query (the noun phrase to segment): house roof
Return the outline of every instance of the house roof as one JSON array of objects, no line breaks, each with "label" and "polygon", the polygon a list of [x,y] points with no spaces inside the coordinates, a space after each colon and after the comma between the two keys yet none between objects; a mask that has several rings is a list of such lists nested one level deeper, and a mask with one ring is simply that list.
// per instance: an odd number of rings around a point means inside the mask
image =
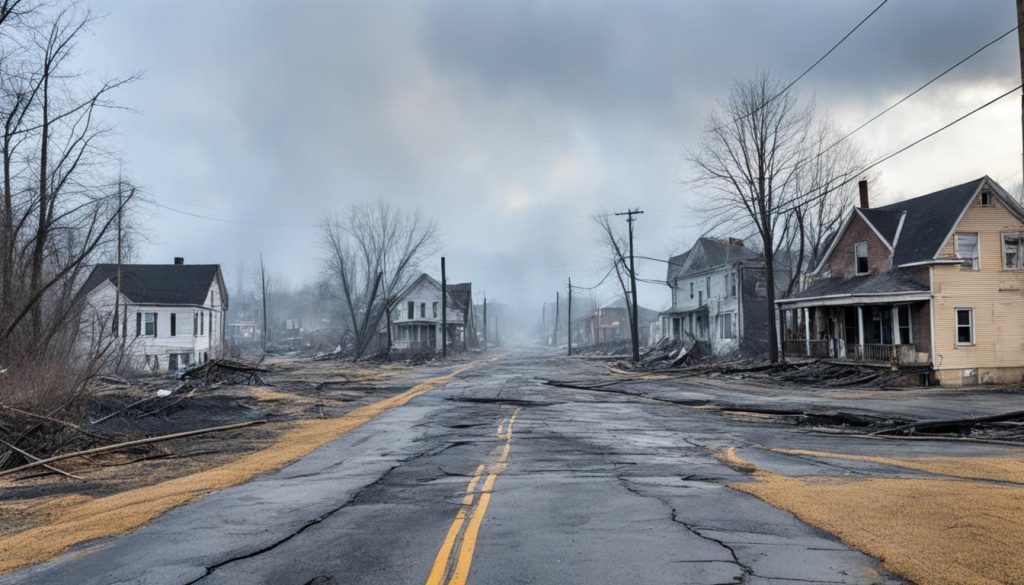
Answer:
[{"label": "house roof", "polygon": [[904,224],[894,251],[893,262],[895,266],[934,259],[961,216],[964,209],[979,188],[988,178],[982,177],[972,181],[878,208],[860,210],[870,223],[893,245],[900,214],[906,212]]},{"label": "house roof", "polygon": [[449,296],[457,307],[466,310],[472,306],[472,287],[471,283],[459,283],[457,284],[451,284],[447,285]]},{"label": "house roof", "polygon": [[760,259],[761,255],[742,245],[719,239],[707,237],[700,237],[687,253],[671,258],[667,274],[668,281],[716,268],[738,260],[753,259]]},{"label": "house roof", "polygon": [[897,269],[869,275],[844,278],[837,277],[818,280],[806,289],[787,297],[785,301],[825,297],[892,294],[928,292],[929,287],[913,278],[907,269]]},{"label": "house roof", "polygon": [[[622,298],[617,298],[617,299],[607,304],[592,312],[591,314],[596,314],[599,310],[608,309],[627,309],[626,301]],[[643,320],[656,318],[659,312],[638,305],[638,317]]]},{"label": "house roof", "polygon": [[[133,303],[164,305],[202,305],[205,301],[211,286],[215,282],[220,283],[220,266],[216,264],[205,265],[141,264],[121,264],[121,293]],[[87,294],[106,281],[116,285],[117,271],[117,264],[97,264],[80,290],[80,294]],[[225,305],[227,304],[227,297],[222,285]]]}]

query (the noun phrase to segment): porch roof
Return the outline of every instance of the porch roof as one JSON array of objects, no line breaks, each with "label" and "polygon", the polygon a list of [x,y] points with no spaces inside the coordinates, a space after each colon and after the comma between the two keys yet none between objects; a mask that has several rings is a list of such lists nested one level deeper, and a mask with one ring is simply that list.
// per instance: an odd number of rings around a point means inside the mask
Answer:
[{"label": "porch roof", "polygon": [[701,312],[707,313],[709,310],[708,304],[703,304],[696,308],[685,310],[675,310],[669,309],[659,314],[659,316],[666,317],[664,316],[675,317],[686,316],[690,314]]},{"label": "porch roof", "polygon": [[928,286],[911,277],[907,271],[900,269],[893,269],[888,271],[869,275],[846,278],[830,278],[819,280],[803,291],[777,301],[778,304],[793,307],[824,305],[862,304],[876,302],[893,302],[917,300],[929,300],[931,291]]}]

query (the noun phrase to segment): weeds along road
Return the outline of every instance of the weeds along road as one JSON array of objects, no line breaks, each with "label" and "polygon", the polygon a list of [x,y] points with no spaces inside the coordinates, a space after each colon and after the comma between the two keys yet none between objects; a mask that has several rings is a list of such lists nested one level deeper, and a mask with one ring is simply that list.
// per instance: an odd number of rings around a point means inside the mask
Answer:
[{"label": "weeds along road", "polygon": [[[834,448],[796,428],[771,421],[737,421],[718,412],[617,393],[547,386],[540,379],[607,375],[601,364],[522,350],[465,371],[450,382],[389,411],[286,468],[173,510],[133,533],[77,548],[50,562],[1,576],[0,583],[150,584],[231,583],[304,584],[458,584],[549,583],[553,584],[902,583],[870,556],[850,549],[835,537],[727,484],[752,481],[743,466],[720,454],[765,445]],[[791,471],[863,475],[885,466],[868,462],[819,462],[804,456],[776,465]]]}]

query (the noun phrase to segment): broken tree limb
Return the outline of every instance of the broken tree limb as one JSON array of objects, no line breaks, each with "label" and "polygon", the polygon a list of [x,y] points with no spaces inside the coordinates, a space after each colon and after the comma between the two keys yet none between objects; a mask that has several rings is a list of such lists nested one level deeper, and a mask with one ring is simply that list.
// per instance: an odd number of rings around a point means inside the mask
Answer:
[{"label": "broken tree limb", "polygon": [[0,472],[0,476],[4,476],[29,469],[47,465],[54,462],[72,458],[112,451],[128,447],[143,445],[209,433],[243,428],[256,425],[265,424],[268,420],[258,420],[246,422],[194,430],[130,441],[54,456]]},{"label": "broken tree limb", "polygon": [[43,415],[27,411],[6,405],[0,403],[0,409],[11,411],[25,416],[55,423],[78,432],[95,438],[107,440],[108,438],[99,434],[91,432],[73,423],[54,418],[47,415]]},{"label": "broken tree limb", "polygon": [[886,435],[906,431],[916,432],[924,429],[957,426],[962,427],[982,423],[991,423],[1024,418],[1024,411],[1017,410],[999,414],[957,419],[952,419],[921,421],[906,424],[873,432],[872,435]]},{"label": "broken tree limb", "polygon": [[103,422],[121,414],[133,408],[157,398],[157,396],[150,396],[133,402],[122,408],[97,420],[91,421],[91,425],[95,426]]},{"label": "broken tree limb", "polygon": [[[35,456],[0,438],[0,443],[9,449],[23,456],[28,460],[36,462],[41,461],[41,458]],[[85,479],[47,464],[41,465],[46,469],[72,479],[81,480]]]}]

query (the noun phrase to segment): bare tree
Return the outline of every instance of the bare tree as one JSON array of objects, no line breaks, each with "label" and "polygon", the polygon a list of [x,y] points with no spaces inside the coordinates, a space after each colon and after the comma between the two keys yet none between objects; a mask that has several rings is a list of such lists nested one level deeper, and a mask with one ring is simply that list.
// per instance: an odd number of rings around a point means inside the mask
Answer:
[{"label": "bare tree", "polygon": [[351,206],[345,214],[327,217],[322,224],[322,235],[325,254],[325,271],[338,296],[349,323],[353,357],[358,360],[368,351],[396,294],[411,281],[421,262],[434,251],[437,243],[436,223],[426,219],[418,212],[409,212],[382,202],[372,204]]},{"label": "bare tree", "polygon": [[[594,215],[593,219],[599,229],[599,242],[609,260],[609,269],[613,271],[619,284],[625,304],[628,319],[632,321],[632,302],[629,292],[629,265],[627,261],[628,255],[628,242],[625,236],[618,232],[613,226],[610,214],[602,213]],[[629,331],[633,331],[632,324]]]},{"label": "bare tree", "polygon": [[[697,171],[696,182],[708,191],[701,210],[719,225],[725,227],[754,226],[764,252],[767,300],[770,316],[775,314],[776,253],[785,242],[787,229],[791,229],[787,210],[801,198],[797,188],[801,161],[806,157],[808,136],[812,118],[811,108],[800,103],[795,92],[782,92],[782,84],[767,73],[760,73],[751,78],[735,83],[729,96],[707,120],[701,145],[688,157]],[[775,319],[769,319],[769,360],[778,361],[777,329]]]}]

